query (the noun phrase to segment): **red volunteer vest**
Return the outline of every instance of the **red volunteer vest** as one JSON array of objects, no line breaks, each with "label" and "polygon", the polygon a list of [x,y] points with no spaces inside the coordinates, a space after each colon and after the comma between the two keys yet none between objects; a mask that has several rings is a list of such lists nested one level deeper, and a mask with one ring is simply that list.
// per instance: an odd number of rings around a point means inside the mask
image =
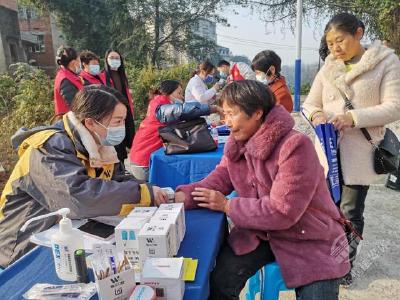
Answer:
[{"label": "red volunteer vest", "polygon": [[55,110],[55,114],[60,114],[68,112],[70,110],[69,106],[60,93],[60,89],[62,81],[65,79],[69,80],[79,91],[83,88],[83,81],[81,77],[63,66],[60,66],[60,67],[55,78],[54,87],[54,96]]},{"label": "red volunteer vest", "polygon": [[130,161],[135,164],[142,166],[148,167],[149,163],[150,155],[156,150],[162,147],[162,141],[158,134],[158,128],[165,126],[164,124],[159,121],[156,117],[156,111],[159,106],[172,103],[168,96],[162,95],[158,95],[151,100],[149,104],[147,113],[145,119],[141,123],[139,128],[135,135],[132,145],[130,153]]},{"label": "red volunteer vest", "polygon": [[81,77],[85,80],[89,82],[89,84],[100,84],[105,85],[105,80],[104,82],[100,76],[100,74],[96,76],[93,75],[83,70],[82,70],[80,74]]},{"label": "red volunteer vest", "polygon": [[[130,92],[128,83],[126,82],[125,81],[126,90],[126,94],[128,98],[129,105],[131,109],[132,115],[134,118],[134,109],[132,96]],[[107,82],[106,73],[104,69],[99,76],[102,82],[104,82],[104,85],[107,85]],[[110,81],[110,86],[114,88],[115,88],[113,81],[111,77],[111,75],[109,79]]]}]

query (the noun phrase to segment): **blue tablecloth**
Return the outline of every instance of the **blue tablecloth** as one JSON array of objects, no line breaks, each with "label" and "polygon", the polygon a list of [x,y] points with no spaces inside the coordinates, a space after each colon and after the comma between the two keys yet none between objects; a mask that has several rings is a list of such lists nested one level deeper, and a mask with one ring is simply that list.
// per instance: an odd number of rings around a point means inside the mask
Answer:
[{"label": "blue tablecloth", "polygon": [[223,154],[223,150],[224,144],[219,144],[217,151],[189,154],[167,155],[164,154],[164,149],[162,148],[158,150],[151,155],[150,164],[149,182],[160,187],[171,187],[174,189],[179,185],[198,181],[206,177],[219,163]]},{"label": "blue tablecloth", "polygon": [[[216,257],[220,246],[226,234],[226,219],[224,214],[207,210],[192,210],[186,212],[186,223],[187,229],[185,237],[179,250],[178,256],[190,257],[199,259],[195,282],[186,282],[184,300],[204,300],[208,298],[209,292],[209,275],[214,266]],[[55,272],[53,258],[50,248],[42,247],[37,247],[14,264],[5,270],[0,275],[0,299],[14,300],[15,299],[23,299],[22,295],[36,283],[65,284],[57,276]],[[97,294],[91,299],[98,299]]]}]

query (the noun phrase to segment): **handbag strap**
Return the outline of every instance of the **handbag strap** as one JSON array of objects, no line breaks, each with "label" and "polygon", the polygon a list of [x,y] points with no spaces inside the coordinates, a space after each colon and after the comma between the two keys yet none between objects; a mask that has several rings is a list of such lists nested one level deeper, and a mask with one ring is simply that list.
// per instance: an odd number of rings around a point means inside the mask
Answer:
[{"label": "handbag strap", "polygon": [[[339,89],[338,90],[344,100],[345,104],[346,111],[347,110],[353,110],[354,108],[354,107],[351,102],[348,98],[344,92]],[[360,128],[361,131],[364,136],[371,145],[375,148],[377,148],[377,147],[373,141],[367,129],[365,128]]]}]

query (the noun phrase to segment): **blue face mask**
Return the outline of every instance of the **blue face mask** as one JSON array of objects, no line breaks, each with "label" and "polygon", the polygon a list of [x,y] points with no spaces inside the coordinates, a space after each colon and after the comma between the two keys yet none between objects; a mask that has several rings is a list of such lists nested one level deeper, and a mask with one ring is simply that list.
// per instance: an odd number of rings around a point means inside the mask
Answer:
[{"label": "blue face mask", "polygon": [[90,74],[95,76],[99,74],[100,74],[100,65],[96,64],[90,64],[89,67],[89,72]]},{"label": "blue face mask", "polygon": [[205,84],[209,84],[213,82],[214,78],[214,76],[212,75],[207,75],[205,79],[204,78],[204,82]]},{"label": "blue face mask", "polygon": [[107,130],[107,134],[105,139],[101,138],[96,132],[96,134],[99,139],[101,144],[105,146],[114,146],[118,145],[124,140],[125,136],[125,126],[117,127],[106,127],[102,124],[97,121],[95,121],[96,123],[100,125]]}]

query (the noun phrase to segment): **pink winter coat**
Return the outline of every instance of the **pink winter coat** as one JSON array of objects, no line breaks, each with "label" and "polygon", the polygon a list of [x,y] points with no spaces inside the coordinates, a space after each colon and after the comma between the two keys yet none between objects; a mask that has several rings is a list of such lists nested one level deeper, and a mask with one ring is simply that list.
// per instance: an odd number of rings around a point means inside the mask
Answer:
[{"label": "pink winter coat", "polygon": [[303,134],[293,130],[294,120],[282,106],[276,106],[271,110],[262,126],[246,143],[238,142],[230,137],[225,147],[225,152],[221,162],[211,174],[201,181],[187,185],[180,186],[176,189],[184,192],[186,196],[185,208],[197,207],[190,194],[196,186],[217,190],[226,195],[235,190],[239,196],[230,200],[229,215],[235,226],[230,233],[228,240],[236,255],[243,255],[256,249],[261,240],[268,240],[282,272],[286,285],[291,288],[305,285],[315,281],[338,278],[349,272],[347,241],[342,228],[333,218],[339,218],[339,212],[330,197],[321,165],[318,160],[312,141]]}]

